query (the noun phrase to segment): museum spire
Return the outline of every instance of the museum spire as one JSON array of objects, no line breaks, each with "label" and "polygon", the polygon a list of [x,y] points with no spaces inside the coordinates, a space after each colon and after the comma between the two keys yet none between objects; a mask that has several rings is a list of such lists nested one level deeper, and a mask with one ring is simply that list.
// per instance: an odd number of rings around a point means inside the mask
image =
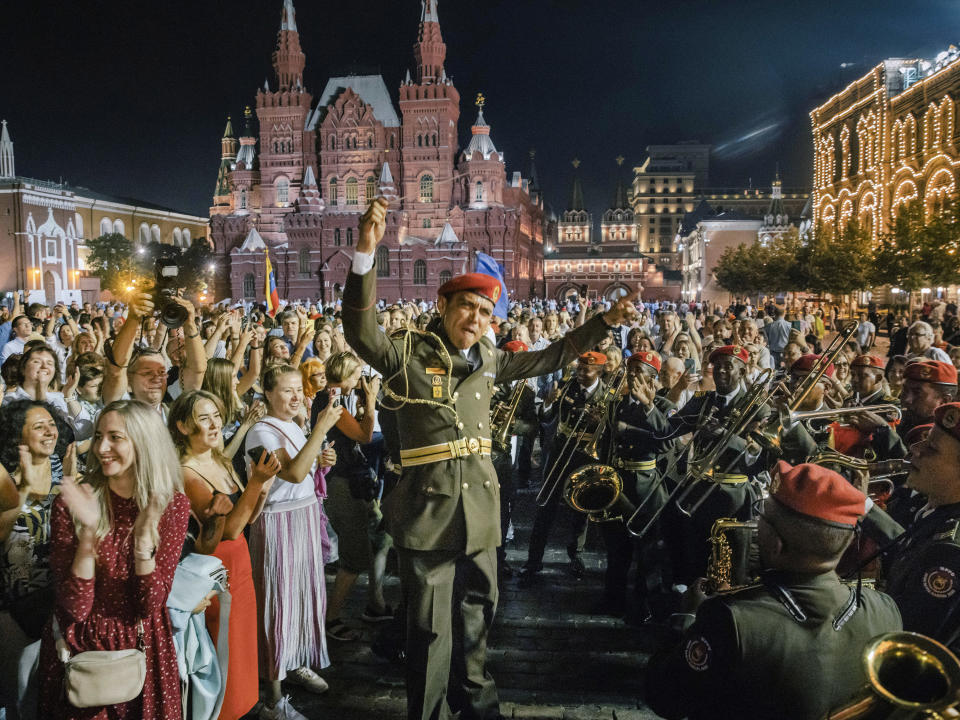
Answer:
[{"label": "museum spire", "polygon": [[0,178],[15,178],[14,151],[13,144],[10,138],[7,128],[7,121],[3,120],[0,129]]},{"label": "museum spire", "polygon": [[303,72],[305,65],[305,56],[301,48],[295,18],[295,12],[292,0],[284,0],[281,25],[277,40],[277,47],[273,55],[273,63],[280,91],[298,90],[303,91]]},{"label": "museum spire", "polygon": [[437,0],[421,0],[422,4],[421,18],[417,42],[414,47],[415,58],[417,65],[417,81],[421,84],[434,84],[445,79],[444,63],[446,54],[446,47],[442,38],[437,9]]}]

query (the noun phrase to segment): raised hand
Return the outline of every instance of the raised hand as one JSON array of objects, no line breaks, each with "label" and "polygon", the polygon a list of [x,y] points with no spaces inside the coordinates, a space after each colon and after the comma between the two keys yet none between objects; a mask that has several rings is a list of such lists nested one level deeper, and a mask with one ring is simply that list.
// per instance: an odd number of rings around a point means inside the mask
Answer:
[{"label": "raised hand", "polygon": [[655,388],[652,381],[642,375],[632,377],[630,383],[630,391],[633,398],[645,406],[649,406],[653,404],[656,392]]},{"label": "raised hand", "polygon": [[206,521],[213,517],[224,516],[230,513],[233,508],[233,504],[229,497],[222,493],[214,493],[210,502],[200,513],[200,521]]},{"label": "raised hand", "polygon": [[320,414],[315,425],[315,431],[321,432],[325,435],[331,428],[335,426],[344,410],[341,405],[336,405],[331,402],[327,406]]},{"label": "raised hand", "polygon": [[99,522],[101,513],[98,501],[94,495],[92,487],[86,484],[78,484],[74,477],[65,475],[61,482],[61,495],[75,521],[87,530],[95,530]]},{"label": "raised hand", "polygon": [[135,293],[130,300],[129,309],[129,314],[131,318],[142,318],[152,316],[155,308],[150,293]]},{"label": "raised hand", "polygon": [[256,484],[265,484],[278,474],[281,469],[281,463],[274,453],[264,450],[257,462],[252,465],[251,470],[250,482]]},{"label": "raised hand", "polygon": [[146,507],[140,510],[133,527],[134,547],[135,553],[149,552],[154,550],[159,539],[158,532],[159,523],[165,509],[157,495],[151,493]]},{"label": "raised hand", "polygon": [[334,447],[331,445],[322,451],[319,459],[319,463],[321,468],[333,467],[337,461],[337,456]]},{"label": "raised hand", "polygon": [[603,316],[605,323],[611,326],[617,326],[631,321],[637,314],[635,303],[640,296],[643,287],[639,287],[632,293],[619,299]]},{"label": "raised hand", "polygon": [[386,220],[386,215],[388,208],[388,201],[381,197],[373,200],[360,220],[359,237],[357,251],[367,254],[372,254],[385,234]]}]

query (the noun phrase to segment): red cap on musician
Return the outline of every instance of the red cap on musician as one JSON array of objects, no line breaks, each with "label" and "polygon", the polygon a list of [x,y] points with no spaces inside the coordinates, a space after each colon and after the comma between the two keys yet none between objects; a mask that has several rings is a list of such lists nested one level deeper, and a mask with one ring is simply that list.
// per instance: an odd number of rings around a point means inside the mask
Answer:
[{"label": "red cap on musician", "polygon": [[453,278],[439,287],[437,295],[447,297],[459,292],[472,292],[485,298],[496,304],[500,297],[501,287],[499,280],[483,273],[467,273]]},{"label": "red cap on musician", "polygon": [[582,354],[579,358],[580,362],[586,365],[605,365],[607,361],[607,357],[602,353],[594,351],[590,351]]},{"label": "red cap on musician", "polygon": [[774,481],[774,489],[771,494],[778,502],[803,515],[829,523],[853,528],[866,511],[866,495],[857,489],[839,473],[814,464],[808,463],[792,466],[783,460],[778,462],[779,479]]},{"label": "red cap on musician", "polygon": [[[817,362],[823,356],[815,354],[806,354],[797,359],[790,368],[790,373],[801,372],[805,372],[809,373]],[[835,366],[831,363],[827,368],[824,374],[828,377],[833,377],[835,370]]]},{"label": "red cap on musician", "polygon": [[727,345],[716,348],[712,351],[709,357],[709,362],[712,363],[720,356],[729,356],[739,360],[746,364],[750,359],[750,354],[748,349],[741,345]]},{"label": "red cap on musician", "polygon": [[627,362],[628,366],[638,364],[642,364],[647,365],[659,373],[661,369],[662,363],[660,356],[655,352],[640,351],[632,354],[628,357]]},{"label": "red cap on musician", "polygon": [[864,354],[856,357],[851,363],[851,367],[863,367],[876,368],[881,370],[885,369],[885,362],[879,357],[874,355]]},{"label": "red cap on musician", "polygon": [[957,440],[960,440],[960,403],[955,402],[943,404],[936,408],[934,415],[936,425],[942,430]]},{"label": "red cap on musician", "polygon": [[513,353],[518,352],[525,352],[529,350],[528,346],[523,342],[519,340],[513,340],[503,345],[502,348],[505,351]]},{"label": "red cap on musician", "polygon": [[926,440],[927,436],[934,426],[932,423],[925,424],[916,426],[909,430],[904,438],[904,442],[908,448],[917,443]]},{"label": "red cap on musician", "polygon": [[957,385],[957,371],[952,363],[930,360],[908,362],[904,370],[904,380],[908,379],[923,382],[938,384]]}]

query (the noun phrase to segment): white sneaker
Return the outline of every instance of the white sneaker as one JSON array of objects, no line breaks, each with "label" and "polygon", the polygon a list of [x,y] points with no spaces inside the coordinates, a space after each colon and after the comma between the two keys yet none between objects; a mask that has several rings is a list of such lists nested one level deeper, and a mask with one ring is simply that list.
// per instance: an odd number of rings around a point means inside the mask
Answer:
[{"label": "white sneaker", "polygon": [[308,720],[308,718],[296,710],[289,702],[289,696],[284,696],[272,708],[265,705],[260,709],[258,717],[262,720]]},{"label": "white sneaker", "polygon": [[287,673],[287,681],[303,687],[309,691],[317,694],[321,694],[327,691],[329,687],[328,683],[314,671],[308,667],[302,667]]}]

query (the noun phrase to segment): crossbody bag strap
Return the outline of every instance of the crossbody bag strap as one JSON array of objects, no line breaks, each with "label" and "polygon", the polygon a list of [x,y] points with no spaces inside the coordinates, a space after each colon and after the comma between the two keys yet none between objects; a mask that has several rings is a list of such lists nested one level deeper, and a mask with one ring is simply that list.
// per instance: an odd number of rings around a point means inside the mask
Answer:
[{"label": "crossbody bag strap", "polygon": [[303,446],[297,448],[297,445],[282,428],[277,426],[270,422],[269,422],[267,418],[263,418],[260,422],[264,423],[279,433],[294,447],[295,447],[298,453],[303,449]]}]

